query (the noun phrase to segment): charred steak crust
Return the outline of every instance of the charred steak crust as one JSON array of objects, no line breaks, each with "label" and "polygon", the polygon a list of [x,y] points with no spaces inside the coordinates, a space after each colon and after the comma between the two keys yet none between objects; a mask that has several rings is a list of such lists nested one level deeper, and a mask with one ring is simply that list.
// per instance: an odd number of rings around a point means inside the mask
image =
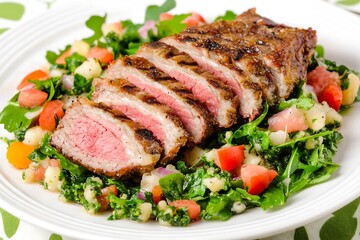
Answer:
[{"label": "charred steak crust", "polygon": [[[177,154],[181,147],[186,145],[189,135],[183,128],[181,121],[172,113],[171,109],[157,101],[154,97],[136,87],[136,86],[124,79],[118,79],[114,80],[97,78],[92,82],[95,89],[93,96],[93,100],[100,103],[115,112],[126,115],[126,111],[121,112],[116,108],[120,105],[124,106],[125,110],[130,106],[135,108],[138,107],[139,111],[144,111],[145,107],[147,111],[146,113],[155,115],[155,121],[161,117],[165,122],[162,130],[168,133],[172,133],[171,135],[164,139],[157,138],[162,144],[164,151],[160,163],[163,164],[173,159]],[[132,112],[126,116],[133,119],[132,120],[141,124],[138,120],[131,116]],[[122,99],[129,99],[127,101],[122,102]],[[157,137],[156,131],[153,136]],[[140,119],[147,122],[147,119]],[[148,130],[152,130],[150,126]]]},{"label": "charred steak crust", "polygon": [[277,24],[270,20],[257,15],[254,8],[241,15],[234,21],[217,21],[213,23],[186,29],[180,34],[161,39],[166,43],[174,46],[188,53],[203,67],[207,70],[216,72],[207,61],[215,61],[218,65],[226,67],[218,70],[225,76],[229,78],[231,70],[242,87],[241,91],[236,91],[239,95],[242,115],[251,119],[261,111],[258,108],[262,98],[267,101],[270,105],[274,105],[287,98],[297,83],[306,77],[306,70],[314,48],[316,43],[316,32],[311,29],[303,29],[288,27],[284,25]]},{"label": "charred steak crust", "polygon": [[[186,129],[191,135],[189,140],[195,143],[199,143],[212,134],[215,121],[205,107],[200,103],[196,99],[190,91],[186,89],[184,85],[172,78],[156,67],[154,65],[144,58],[135,56],[127,56],[117,60],[111,67],[108,76],[111,79],[116,79],[120,77],[123,77],[136,85],[141,89],[154,96],[161,102],[169,106],[182,122]],[[175,110],[171,107],[174,100],[181,104],[185,104],[187,109],[183,111],[186,111],[193,116],[191,118],[195,119],[200,125],[187,125],[179,112],[180,109]],[[170,102],[164,99],[164,97],[169,98],[174,98]],[[137,79],[141,82],[134,83],[133,78]],[[148,89],[149,83],[150,81],[152,90]],[[161,95],[156,96],[160,91]],[[146,80],[143,79],[145,75]]]},{"label": "charred steak crust", "polygon": [[[113,112],[102,105],[91,102],[86,99],[79,99],[79,101],[74,103],[67,109],[67,113],[61,121],[51,138],[50,144],[71,161],[82,166],[95,173],[109,177],[117,178],[138,175],[153,169],[160,156],[162,149],[150,131],[144,128],[117,112]],[[133,144],[135,151],[130,154],[133,156],[127,156],[125,149],[116,156],[112,151],[112,146],[106,145],[106,139],[102,139],[100,135],[105,132],[109,132],[109,136],[115,135],[126,136],[128,138],[133,137],[131,142],[123,137],[127,148],[131,148],[128,144]],[[92,122],[105,129],[102,133],[94,135],[93,129],[85,124],[78,126],[79,118],[87,119],[88,122]],[[114,133],[110,126],[104,125],[108,122],[120,126],[124,126],[124,131],[130,131],[130,133]],[[104,155],[110,152],[112,159],[104,159]],[[81,138],[74,142],[74,136]],[[104,149],[104,151],[96,152],[99,148]],[[98,120],[91,119],[91,116],[95,116]],[[98,155],[90,153],[94,150]],[[117,126],[116,130],[120,130]],[[105,142],[97,140],[105,140]],[[89,142],[92,146],[88,146]]]},{"label": "charred steak crust", "polygon": [[[203,103],[214,116],[221,128],[222,127],[230,127],[236,123],[237,117],[237,110],[238,100],[237,96],[233,93],[231,88],[223,83],[223,82],[208,72],[204,70],[187,54],[178,50],[176,48],[161,42],[144,43],[137,54],[146,58],[158,67],[165,71],[163,68],[170,69],[168,73],[176,70],[180,72],[180,74],[190,72],[192,73],[191,78],[197,83],[193,84],[189,84],[188,90],[192,91],[194,95],[199,101]],[[201,93],[197,93],[198,90],[194,90],[194,86],[200,82],[206,86],[201,89],[210,91],[210,97],[203,91]],[[156,64],[155,57],[163,59],[164,60]],[[182,77],[181,75],[179,76],[171,76],[178,80]],[[164,67],[166,61],[168,66]],[[169,61],[170,61],[174,64],[170,65]],[[205,79],[205,83],[200,79]],[[185,79],[182,81],[187,81],[189,79]],[[215,107],[214,105],[220,105]]]}]

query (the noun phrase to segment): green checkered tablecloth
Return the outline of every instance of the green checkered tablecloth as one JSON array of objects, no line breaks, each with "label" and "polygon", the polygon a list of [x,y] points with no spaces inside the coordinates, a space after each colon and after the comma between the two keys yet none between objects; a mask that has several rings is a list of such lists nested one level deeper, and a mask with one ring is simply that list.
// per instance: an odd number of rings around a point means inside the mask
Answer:
[{"label": "green checkered tablecloth", "polygon": [[[271,237],[265,239],[270,240],[303,240],[310,239],[314,240],[318,239],[325,240],[352,240],[360,239],[360,227],[359,223],[360,215],[360,197],[349,204],[337,211],[305,226]],[[28,20],[46,11],[51,8],[56,8],[73,1],[67,0],[0,0],[0,36],[9,29],[15,27],[19,22]],[[62,233],[55,233],[36,227],[31,224],[19,219],[0,206],[1,217],[0,218],[0,240],[6,239],[17,240],[51,240],[70,239],[60,234]],[[360,0],[327,0],[330,2],[359,14],[360,12]]]}]

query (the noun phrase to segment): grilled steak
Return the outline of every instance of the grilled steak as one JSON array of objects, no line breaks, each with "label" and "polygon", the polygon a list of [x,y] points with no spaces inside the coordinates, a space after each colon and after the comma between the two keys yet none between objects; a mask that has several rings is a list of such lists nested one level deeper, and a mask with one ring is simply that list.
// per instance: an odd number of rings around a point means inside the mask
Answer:
[{"label": "grilled steak", "polygon": [[131,120],[122,116],[116,115],[104,110],[99,104],[95,104],[85,99],[82,99],[68,108],[65,115],[61,120],[51,139],[51,144],[65,156],[74,162],[83,166],[95,173],[117,178],[128,175],[139,174],[151,170],[159,159],[162,150],[159,144],[150,132]]},{"label": "grilled steak", "polygon": [[119,111],[135,122],[139,123],[147,129],[151,131],[154,135],[162,144],[164,151],[161,161],[161,163],[165,163],[175,157],[181,147],[185,145],[189,134],[184,130],[180,121],[171,111],[168,107],[160,103],[153,97],[135,86],[124,79],[111,80],[98,78],[93,80],[93,86],[95,87],[95,91],[92,95],[92,100],[105,105],[109,108],[113,110]]},{"label": "grilled steak", "polygon": [[186,29],[182,33],[160,40],[187,53],[202,67],[228,84],[239,97],[240,103],[240,112],[244,118],[253,119],[260,111],[263,97],[271,106],[288,97],[297,82],[305,77],[306,70],[316,41],[315,31],[308,29],[307,30],[288,27],[276,24],[266,19],[262,18],[253,9],[242,15],[235,21],[218,21],[211,24]]},{"label": "grilled steak", "polygon": [[155,42],[151,43],[147,43],[142,45],[137,54],[147,59],[154,64],[160,69],[185,85],[201,103],[203,103],[213,115],[219,126],[224,128],[232,126],[237,121],[236,116],[238,100],[230,88],[220,80],[204,70],[187,54],[178,50],[173,47],[161,42]]},{"label": "grilled steak", "polygon": [[108,74],[108,78],[113,79],[124,78],[142,90],[145,91],[153,96],[160,102],[170,107],[182,122],[186,130],[191,134],[192,140],[195,143],[199,143],[212,133],[213,120],[210,114],[194,97],[183,85],[160,70],[144,58],[133,56],[118,59],[110,68]]}]

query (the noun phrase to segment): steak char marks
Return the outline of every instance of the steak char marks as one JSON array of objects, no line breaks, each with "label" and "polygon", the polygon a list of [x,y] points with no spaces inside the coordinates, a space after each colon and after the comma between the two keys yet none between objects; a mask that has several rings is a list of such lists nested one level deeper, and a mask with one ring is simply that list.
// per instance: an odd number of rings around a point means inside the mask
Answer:
[{"label": "steak char marks", "polygon": [[79,102],[75,102],[71,107],[67,109],[65,116],[61,119],[57,128],[52,135],[51,144],[60,152],[69,159],[78,164],[96,173],[116,178],[130,176],[139,175],[152,169],[160,157],[162,149],[159,144],[153,136],[151,132],[124,116],[112,113],[104,109],[100,104],[96,104],[82,98]]},{"label": "steak char marks", "polygon": [[185,128],[190,134],[194,143],[200,143],[213,132],[213,126],[214,120],[210,114],[195,98],[190,91],[188,91],[184,85],[169,76],[155,66],[144,58],[135,56],[129,56],[117,60],[110,68],[108,75],[110,79],[124,78],[142,90],[152,95],[160,102],[170,107],[182,122]]},{"label": "steak char marks", "polygon": [[296,84],[306,77],[306,70],[316,42],[315,31],[288,27],[283,25],[279,25],[261,17],[255,13],[255,9],[252,9],[238,17],[236,21],[218,21],[211,24],[186,29],[182,33],[165,38],[161,40],[167,44],[171,45],[188,54],[203,68],[218,77],[231,87],[238,96],[240,105],[240,114],[245,118],[254,119],[260,112],[263,99],[268,101],[271,106],[288,97]]},{"label": "steak char marks", "polygon": [[145,127],[146,129],[150,130],[163,146],[164,152],[160,163],[165,163],[176,156],[180,148],[186,144],[189,135],[184,129],[180,120],[172,113],[171,109],[157,101],[154,97],[143,91],[138,88],[124,79],[111,80],[97,78],[99,79],[94,79],[93,84],[95,90],[92,96],[93,101],[106,105],[109,108],[115,111],[119,111],[124,114],[129,118]]},{"label": "steak char marks", "polygon": [[164,164],[175,157],[184,145],[200,144],[216,130],[233,126],[239,118],[251,121],[259,115],[264,101],[273,106],[289,97],[298,81],[306,79],[307,69],[316,44],[316,32],[311,29],[300,29],[278,24],[257,14],[253,8],[231,21],[217,21],[212,23],[186,29],[181,33],[164,38],[157,42],[144,44],[135,56],[121,57],[109,67],[106,79],[96,79],[92,82],[95,89],[93,96],[94,103],[83,99],[73,104],[67,111],[51,138],[51,144],[70,160],[83,166],[96,173],[116,178],[127,177],[152,170],[157,163]]},{"label": "steak char marks", "polygon": [[185,85],[193,94],[212,114],[217,122],[219,127],[227,128],[235,124],[237,119],[237,111],[238,101],[236,95],[232,92],[231,88],[226,85],[220,80],[204,70],[187,54],[178,50],[173,47],[161,42],[144,43],[137,54],[147,59],[169,75]]}]

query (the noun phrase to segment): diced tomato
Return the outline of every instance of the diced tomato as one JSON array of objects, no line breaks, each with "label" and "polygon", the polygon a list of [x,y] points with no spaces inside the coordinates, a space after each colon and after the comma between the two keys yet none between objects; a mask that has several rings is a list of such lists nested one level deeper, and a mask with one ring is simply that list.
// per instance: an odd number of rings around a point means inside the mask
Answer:
[{"label": "diced tomato", "polygon": [[90,49],[87,55],[88,58],[93,58],[98,59],[101,63],[106,64],[107,64],[113,61],[114,60],[113,55],[111,52],[104,48],[96,47],[94,47]]},{"label": "diced tomato", "polygon": [[330,84],[321,92],[318,97],[319,102],[321,102],[326,101],[330,107],[337,111],[339,110],[342,103],[343,96],[342,95],[342,90],[340,86],[334,83]]},{"label": "diced tomato", "polygon": [[274,130],[272,131],[277,131],[281,130],[290,133],[292,132],[306,130],[308,127],[306,123],[304,115],[300,110],[295,107],[291,107],[273,115],[272,117],[268,119],[269,129]]},{"label": "diced tomato", "polygon": [[39,165],[34,168],[34,177],[33,181],[35,182],[39,182],[43,180],[44,180],[46,170],[47,169],[40,165]]},{"label": "diced tomato", "polygon": [[230,171],[241,165],[244,159],[244,145],[239,145],[241,146],[236,146],[221,148],[217,150],[217,158],[215,162],[221,169],[226,171]]},{"label": "diced tomato", "polygon": [[24,169],[29,167],[30,163],[32,163],[32,162],[28,157],[35,149],[35,147],[33,146],[28,145],[21,142],[13,142],[9,145],[6,156],[8,160],[8,162],[12,164],[15,167],[20,169]]},{"label": "diced tomato", "polygon": [[152,195],[154,203],[157,204],[163,199],[163,192],[160,186],[161,185],[157,185],[153,187],[152,191]]},{"label": "diced tomato", "polygon": [[241,178],[244,184],[244,188],[247,188],[248,193],[252,194],[253,195],[257,195],[263,192],[274,179],[278,174],[275,170],[271,170],[266,168],[262,166],[250,164],[244,164],[241,169]]},{"label": "diced tomato", "polygon": [[191,16],[188,17],[182,22],[187,24],[187,27],[199,26],[200,25],[206,24],[206,22],[204,18],[199,14],[194,12]]},{"label": "diced tomato", "polygon": [[50,131],[54,131],[56,127],[57,121],[57,120],[62,118],[64,115],[63,106],[63,102],[59,100],[53,100],[46,103],[41,113],[40,114],[39,120],[39,124],[42,129]]},{"label": "diced tomato", "polygon": [[329,72],[326,68],[322,66],[318,66],[312,71],[308,73],[307,78],[307,84],[312,86],[318,98],[319,102],[326,101],[329,105],[329,106],[338,111],[342,103],[342,91],[340,85],[340,78],[338,72]]},{"label": "diced tomato", "polygon": [[100,211],[104,211],[108,209],[109,207],[109,201],[108,197],[111,191],[116,197],[118,194],[118,190],[115,185],[111,185],[107,187],[106,187],[101,190],[101,195],[98,196],[97,199],[101,206],[101,207]]},{"label": "diced tomato", "polygon": [[55,61],[55,63],[61,65],[59,64],[63,65],[66,64],[65,58],[66,60],[66,58],[71,56],[72,55],[71,48],[67,50],[60,55]]},{"label": "diced tomato", "polygon": [[174,201],[169,203],[170,206],[174,206],[176,209],[184,207],[187,207],[190,218],[195,221],[199,219],[201,209],[200,205],[195,202],[197,201],[191,200],[176,200]]},{"label": "diced tomato", "polygon": [[27,81],[30,80],[47,80],[49,77],[48,73],[45,72],[41,70],[36,70],[30,73],[26,76],[25,77],[17,87],[18,91],[34,87],[34,84]]},{"label": "diced tomato", "polygon": [[161,13],[159,19],[159,21],[169,20],[173,18],[174,16],[172,14],[168,13]]},{"label": "diced tomato", "polygon": [[48,95],[47,93],[40,90],[33,88],[29,88],[31,89],[21,90],[18,98],[18,102],[21,107],[30,108],[40,106],[44,104],[47,99]]}]

